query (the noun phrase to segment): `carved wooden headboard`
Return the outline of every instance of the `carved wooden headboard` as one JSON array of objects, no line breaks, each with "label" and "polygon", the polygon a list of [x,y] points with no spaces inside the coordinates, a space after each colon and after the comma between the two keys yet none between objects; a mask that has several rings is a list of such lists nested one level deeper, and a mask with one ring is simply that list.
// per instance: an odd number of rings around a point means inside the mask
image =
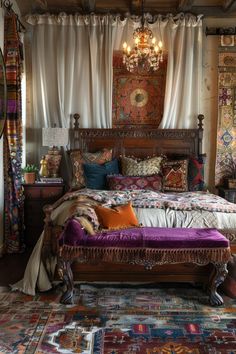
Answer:
[{"label": "carved wooden headboard", "polygon": [[112,148],[114,157],[117,157],[121,155],[143,157],[164,154],[168,156],[174,155],[187,156],[197,156],[202,155],[203,122],[204,116],[202,115],[198,115],[198,129],[161,129],[139,128],[139,127],[130,129],[118,128],[111,128],[105,129],[101,128],[79,128],[79,114],[75,114],[74,117],[75,121],[71,147],[74,149],[80,149],[83,151],[95,152],[103,148]]}]

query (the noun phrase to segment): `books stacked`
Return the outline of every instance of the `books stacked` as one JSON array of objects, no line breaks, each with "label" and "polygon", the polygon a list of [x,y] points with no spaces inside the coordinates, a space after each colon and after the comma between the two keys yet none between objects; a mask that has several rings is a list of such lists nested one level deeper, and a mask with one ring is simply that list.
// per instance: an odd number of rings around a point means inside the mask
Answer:
[{"label": "books stacked", "polygon": [[63,183],[63,178],[59,177],[40,177],[40,180],[36,181],[39,183]]}]

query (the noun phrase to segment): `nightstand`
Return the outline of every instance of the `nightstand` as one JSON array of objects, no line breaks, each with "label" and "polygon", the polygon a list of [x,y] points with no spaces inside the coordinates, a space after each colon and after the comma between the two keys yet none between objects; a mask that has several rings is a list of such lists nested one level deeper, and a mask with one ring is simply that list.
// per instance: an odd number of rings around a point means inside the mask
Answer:
[{"label": "nightstand", "polygon": [[219,196],[223,197],[224,198],[230,202],[235,203],[236,203],[236,189],[231,189],[223,187],[218,187]]},{"label": "nightstand", "polygon": [[32,247],[35,245],[44,227],[44,221],[45,215],[43,211],[43,206],[47,204],[52,204],[64,194],[64,183],[35,183],[33,184],[23,184],[24,192],[24,208],[25,242],[27,246]]}]

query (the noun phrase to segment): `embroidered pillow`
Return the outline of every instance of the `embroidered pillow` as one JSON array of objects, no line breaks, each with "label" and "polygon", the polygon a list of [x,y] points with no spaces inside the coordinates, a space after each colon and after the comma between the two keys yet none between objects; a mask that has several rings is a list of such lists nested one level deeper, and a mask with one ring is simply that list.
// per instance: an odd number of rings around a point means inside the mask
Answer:
[{"label": "embroidered pillow", "polygon": [[187,179],[188,169],[188,160],[173,160],[167,161],[169,160],[165,161],[162,168],[163,180],[163,190],[166,191],[172,191],[181,192],[188,191],[188,183]]},{"label": "embroidered pillow", "polygon": [[115,174],[119,174],[119,170],[118,161],[119,160],[115,159],[111,161],[101,165],[99,164],[91,163],[87,163],[83,164],[84,170],[85,179],[85,183],[87,188],[96,189],[107,189],[107,181],[106,179],[107,175]]},{"label": "embroidered pillow", "polygon": [[147,176],[124,176],[120,175],[112,176],[107,175],[108,188],[111,190],[138,190],[143,189],[148,190],[161,191],[162,189],[162,178],[161,176],[156,174],[157,175]]},{"label": "embroidered pillow", "polygon": [[85,185],[85,179],[84,174],[83,163],[89,163],[104,164],[104,163],[112,160],[112,149],[105,149],[105,147],[102,151],[94,152],[96,153],[85,152],[81,152],[81,150],[77,150],[73,151],[70,153],[70,157],[72,165],[73,174],[72,183],[71,185],[72,189],[76,189],[83,188]]},{"label": "embroidered pillow", "polygon": [[161,169],[161,163],[163,159],[160,155],[159,157],[154,157],[139,161],[139,160],[134,158],[122,156],[121,158],[122,174],[125,176],[148,176],[159,173]]},{"label": "embroidered pillow", "polygon": [[204,162],[202,157],[194,158],[196,157],[190,157],[188,167],[188,185],[189,191],[199,191],[204,190],[205,185],[204,180]]},{"label": "embroidered pillow", "polygon": [[97,213],[98,219],[102,227],[106,229],[118,229],[139,226],[139,223],[136,216],[131,204],[131,202],[128,203],[128,204],[117,206],[113,208],[109,208],[100,206],[95,207],[95,212]]}]

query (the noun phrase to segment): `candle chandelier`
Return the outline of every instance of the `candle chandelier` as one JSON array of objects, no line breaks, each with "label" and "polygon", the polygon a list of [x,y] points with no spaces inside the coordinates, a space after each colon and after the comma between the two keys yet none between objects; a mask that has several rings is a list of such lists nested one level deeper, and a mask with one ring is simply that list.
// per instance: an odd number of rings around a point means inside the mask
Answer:
[{"label": "candle chandelier", "polygon": [[[133,32],[133,36],[135,44],[132,49],[125,41],[123,44],[123,63],[126,67],[128,71],[133,72],[147,71],[151,70],[156,71],[159,67],[159,63],[163,61],[163,51],[162,49],[163,45],[161,40],[156,45],[156,39],[153,35],[150,29],[144,25],[144,0],[142,0],[142,8],[141,27],[139,27]],[[148,42],[151,41],[151,43]]]}]

